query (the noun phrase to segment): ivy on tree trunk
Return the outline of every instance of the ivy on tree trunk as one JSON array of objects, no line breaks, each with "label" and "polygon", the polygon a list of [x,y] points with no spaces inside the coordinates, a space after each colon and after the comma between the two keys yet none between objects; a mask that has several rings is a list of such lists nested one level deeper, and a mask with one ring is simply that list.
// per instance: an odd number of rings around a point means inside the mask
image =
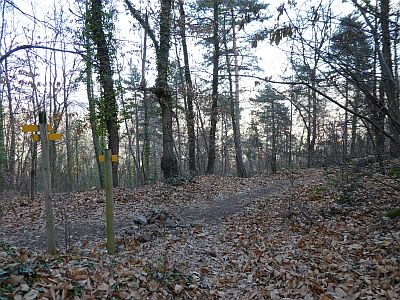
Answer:
[{"label": "ivy on tree trunk", "polygon": [[[102,4],[102,0],[92,0],[91,4],[90,27],[93,41],[96,47],[96,57],[98,61],[98,66],[99,80],[102,90],[103,105],[102,118],[104,119],[108,136],[108,146],[111,151],[112,155],[118,155],[119,151],[118,116],[118,112],[115,88],[114,90],[113,72],[111,64],[111,58],[110,51],[104,30]],[[118,187],[118,162],[114,162],[112,167],[113,179],[113,185]]]},{"label": "ivy on tree trunk", "polygon": [[178,171],[177,160],[174,151],[174,147],[172,121],[173,112],[172,107],[172,95],[168,85],[168,77],[169,61],[171,16],[171,0],[161,0],[160,21],[160,36],[159,47],[157,55],[157,71],[158,73],[154,92],[161,107],[162,119],[163,147],[163,152],[161,160],[161,166],[165,179],[170,178],[178,175]]}]

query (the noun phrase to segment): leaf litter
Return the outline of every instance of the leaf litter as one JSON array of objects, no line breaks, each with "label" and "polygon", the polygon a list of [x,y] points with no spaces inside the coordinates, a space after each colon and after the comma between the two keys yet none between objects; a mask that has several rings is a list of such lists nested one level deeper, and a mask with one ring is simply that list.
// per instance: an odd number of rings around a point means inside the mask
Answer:
[{"label": "leaf litter", "polygon": [[[15,197],[12,201],[14,207],[2,215],[0,227],[0,299],[324,299],[400,299],[399,218],[386,218],[385,212],[400,205],[398,178],[376,172],[356,173],[336,169],[328,172],[313,170],[296,173],[282,173],[275,176],[244,179],[230,177],[202,176],[180,186],[172,186],[161,183],[135,190],[118,189],[114,191],[118,252],[112,256],[107,254],[105,243],[104,193],[96,189],[79,193],[55,195],[54,200],[59,254],[51,257],[45,254],[44,204],[42,198],[31,204],[26,197]],[[139,216],[147,222],[138,222]]]}]

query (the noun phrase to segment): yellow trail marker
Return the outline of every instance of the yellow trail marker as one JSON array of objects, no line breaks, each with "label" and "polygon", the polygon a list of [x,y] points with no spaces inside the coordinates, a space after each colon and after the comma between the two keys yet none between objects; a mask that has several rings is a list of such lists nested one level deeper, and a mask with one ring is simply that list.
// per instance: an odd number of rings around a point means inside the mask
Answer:
[{"label": "yellow trail marker", "polygon": [[[118,160],[118,155],[112,155],[111,157],[111,161],[114,162],[118,162],[119,158]],[[99,155],[99,161],[101,162],[105,162],[105,156],[103,155]]]},{"label": "yellow trail marker", "polygon": [[[39,126],[34,124],[29,124],[25,125],[22,125],[22,131],[25,132],[38,132],[39,130]],[[52,129],[52,125],[48,124],[47,127],[48,131],[51,131]]]},{"label": "yellow trail marker", "polygon": [[[61,140],[63,138],[63,134],[58,133],[54,133],[52,134],[48,134],[48,140],[51,141]],[[34,142],[38,142],[39,140],[39,135],[37,134],[33,134],[33,140]]]},{"label": "yellow trail marker", "polygon": [[57,133],[50,133],[52,134],[48,134],[48,140],[53,141],[57,140],[61,140],[63,138],[63,134]]}]

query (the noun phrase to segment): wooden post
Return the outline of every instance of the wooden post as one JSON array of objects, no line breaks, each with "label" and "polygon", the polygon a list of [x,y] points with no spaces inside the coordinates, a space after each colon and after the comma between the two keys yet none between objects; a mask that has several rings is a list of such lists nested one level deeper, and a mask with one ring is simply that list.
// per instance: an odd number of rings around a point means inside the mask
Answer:
[{"label": "wooden post", "polygon": [[39,125],[41,145],[42,155],[43,182],[44,186],[45,205],[46,221],[47,245],[47,250],[49,254],[53,255],[56,253],[54,233],[55,233],[54,224],[54,220],[52,198],[51,178],[50,167],[49,154],[48,135],[48,131],[45,111],[41,111],[39,114]]},{"label": "wooden post", "polygon": [[104,152],[105,160],[105,182],[106,204],[106,210],[107,232],[107,250],[109,254],[114,254],[116,250],[115,241],[114,215],[113,210],[113,191],[112,168],[112,163],[111,150],[105,148]]}]

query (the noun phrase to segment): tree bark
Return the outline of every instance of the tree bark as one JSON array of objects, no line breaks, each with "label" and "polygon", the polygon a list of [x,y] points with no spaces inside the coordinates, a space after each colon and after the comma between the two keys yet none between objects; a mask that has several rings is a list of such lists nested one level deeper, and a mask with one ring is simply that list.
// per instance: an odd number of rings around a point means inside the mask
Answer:
[{"label": "tree bark", "polygon": [[[66,81],[67,77],[66,70],[66,58],[63,54],[63,63],[62,67],[63,77],[63,100],[65,119],[65,137],[66,145],[67,167],[67,191],[70,192],[73,186],[73,165],[72,158],[71,135],[71,129],[68,99],[67,83]],[[64,46],[65,49],[65,43]]]},{"label": "tree bark", "polygon": [[213,44],[214,48],[213,59],[213,67],[212,90],[212,94],[211,115],[210,122],[209,145],[208,151],[207,174],[213,174],[215,169],[216,147],[216,127],[218,119],[218,88],[219,82],[218,77],[219,57],[220,53],[219,36],[219,1],[215,0],[213,3]]},{"label": "tree bark", "polygon": [[[89,36],[90,24],[89,20],[86,20],[85,29],[85,38],[86,60],[86,89],[89,106],[89,120],[91,127],[92,139],[98,171],[99,181],[101,188],[105,188],[105,176],[103,168],[101,162],[99,161],[100,151],[100,145],[97,131],[98,127],[96,109],[96,105],[94,97],[93,88],[93,82],[92,77],[93,73],[92,64],[93,54],[91,48]],[[89,12],[88,1],[90,0],[87,0],[86,5],[86,11]]]},{"label": "tree bark", "polygon": [[[147,32],[148,30],[146,26],[144,26],[143,51],[142,57],[141,76],[141,80],[140,87],[144,90],[143,95],[144,122],[144,126],[143,130],[144,134],[143,147],[142,170],[143,175],[144,179],[144,182],[147,182],[150,176],[150,158],[151,154],[150,143],[149,117],[148,94],[146,88],[146,78],[145,80],[146,72],[145,72],[147,53]],[[146,9],[145,22],[148,25],[148,14]]]},{"label": "tree bark", "polygon": [[[347,160],[348,152],[348,112],[349,111],[345,110],[345,116],[343,130],[343,160],[344,164]],[[345,105],[347,109],[349,106],[349,86],[348,81],[346,81],[345,86]]]},{"label": "tree bark", "polygon": [[157,72],[158,72],[155,89],[155,94],[161,107],[162,119],[163,145],[163,151],[161,161],[161,166],[165,180],[178,175],[178,169],[177,162],[174,151],[174,146],[172,122],[173,115],[172,100],[172,95],[168,85],[169,53],[170,45],[171,9],[171,0],[161,0],[160,21],[160,43],[157,55]]},{"label": "tree bark", "polygon": [[179,175],[176,157],[174,151],[172,120],[173,114],[172,99],[172,95],[169,89],[168,84],[169,54],[170,46],[171,24],[171,16],[172,0],[161,0],[160,21],[160,38],[157,42],[154,32],[149,25],[148,21],[142,17],[139,11],[135,9],[131,3],[127,0],[124,1],[132,15],[141,25],[146,31],[153,42],[156,51],[157,63],[157,77],[155,86],[152,90],[156,96],[161,108],[162,120],[163,146],[163,152],[161,160],[161,167],[165,179]]},{"label": "tree bark", "polygon": [[[96,57],[98,61],[99,81],[102,88],[102,93],[104,104],[103,116],[105,120],[108,137],[108,146],[111,151],[112,155],[119,155],[118,112],[116,97],[116,93],[114,88],[113,73],[111,61],[111,57],[104,30],[102,4],[102,0],[92,0],[90,21],[91,25],[92,37],[96,47]],[[113,183],[114,187],[118,186],[118,162],[113,162],[112,170],[113,176]]]},{"label": "tree bark", "polygon": [[[380,17],[382,33],[382,46],[383,62],[380,63],[387,65],[381,67],[382,73],[382,80],[383,86],[388,102],[388,106],[392,116],[389,121],[389,131],[393,138],[390,142],[389,147],[389,152],[392,157],[400,157],[400,129],[395,121],[399,122],[399,104],[396,98],[396,82],[394,82],[393,65],[391,54],[391,40],[389,24],[390,0],[381,0],[381,13]],[[392,120],[392,118],[396,119]]]},{"label": "tree bark", "polygon": [[[6,154],[4,136],[4,118],[3,111],[4,113],[3,101],[0,101],[0,192],[4,191],[5,185],[5,174]],[[2,21],[1,23],[0,40],[4,39],[3,38],[4,32],[4,29],[6,25],[5,16],[5,11],[6,3],[4,0],[3,3],[1,10]],[[3,92],[4,92],[3,88],[0,88],[0,99],[3,99]],[[0,60],[0,74],[4,73],[3,72],[3,66]],[[0,42],[0,52],[2,47]]]},{"label": "tree bark", "polygon": [[[3,104],[1,100],[0,103],[0,192],[4,190],[5,186],[5,173],[6,157],[6,153],[4,141],[4,127]],[[3,89],[0,89],[0,94],[1,98],[0,99],[2,99]],[[2,70],[2,68],[1,63],[0,65],[0,74]]]},{"label": "tree bark", "polygon": [[[379,57],[379,48],[380,46],[378,37],[374,35],[374,46],[373,69],[373,89],[372,93],[374,99],[377,99],[376,103],[373,107],[372,116],[373,123],[374,121],[377,126],[373,128],[374,137],[375,141],[375,151],[379,161],[382,161],[382,156],[385,152],[385,137],[384,133],[385,119],[385,114],[384,110],[385,108],[385,104],[382,86],[382,82],[378,80],[377,74],[377,70]],[[376,16],[375,21],[375,32],[378,26],[378,19]]]},{"label": "tree bark", "polygon": [[179,19],[180,32],[184,62],[184,68],[186,88],[186,98],[187,104],[186,117],[188,137],[188,143],[189,169],[191,176],[197,176],[196,159],[196,148],[195,121],[195,117],[193,105],[194,92],[193,91],[193,85],[190,72],[188,52],[187,44],[186,40],[185,19],[184,2],[183,0],[179,0],[179,4],[180,20]]},{"label": "tree bark", "polygon": [[271,125],[272,129],[271,144],[271,170],[273,174],[276,174],[277,170],[277,135],[276,120],[275,103],[275,99],[271,99]]},{"label": "tree bark", "polygon": [[310,147],[309,149],[310,153],[310,164],[312,165],[314,164],[315,154],[315,150],[317,131],[317,97],[315,89],[316,85],[316,71],[318,59],[315,59],[315,64],[311,72],[311,84],[313,88],[311,92],[312,104],[312,133]]},{"label": "tree bark", "polygon": [[[357,130],[357,121],[358,119],[356,115],[352,115],[351,118],[351,133],[350,152],[350,157],[353,158],[356,156],[356,150]],[[358,113],[359,99],[360,96],[358,92],[357,92],[354,98],[354,100],[352,104],[353,108],[354,111]]]},{"label": "tree bark", "polygon": [[[237,176],[242,177],[247,177],[246,171],[243,162],[241,142],[240,128],[239,121],[240,117],[238,116],[239,112],[238,110],[239,94],[238,71],[236,49],[236,38],[234,29],[233,31],[233,49],[234,53],[235,73],[235,91],[233,91],[233,77],[230,59],[229,58],[229,51],[227,43],[227,30],[225,25],[224,28],[223,42],[224,46],[227,67],[229,86],[229,103],[231,122],[233,131],[233,135],[235,150],[235,160],[236,164]],[[231,16],[233,19],[233,9],[231,12]],[[232,27],[235,27],[234,21],[233,22]]]},{"label": "tree bark", "polygon": [[239,96],[240,92],[239,85],[239,73],[238,56],[237,43],[236,30],[236,26],[233,8],[231,8],[232,28],[233,49],[234,53],[234,61],[235,83],[235,97],[230,100],[234,101],[234,102],[231,108],[232,118],[232,122],[234,135],[235,151],[236,164],[237,170],[237,175],[240,177],[247,177],[247,173],[243,161],[243,155],[241,138],[240,125],[240,100]]},{"label": "tree bark", "polygon": [[8,160],[8,165],[7,169],[8,177],[8,181],[11,187],[13,187],[15,183],[15,168],[16,150],[16,146],[15,139],[16,141],[15,124],[15,118],[13,110],[12,97],[12,93],[11,95],[12,90],[9,75],[8,64],[6,59],[5,61],[5,69],[4,67],[6,85],[7,91],[7,96],[9,112],[9,118],[10,140],[10,144],[9,142],[10,147],[7,160]]}]

